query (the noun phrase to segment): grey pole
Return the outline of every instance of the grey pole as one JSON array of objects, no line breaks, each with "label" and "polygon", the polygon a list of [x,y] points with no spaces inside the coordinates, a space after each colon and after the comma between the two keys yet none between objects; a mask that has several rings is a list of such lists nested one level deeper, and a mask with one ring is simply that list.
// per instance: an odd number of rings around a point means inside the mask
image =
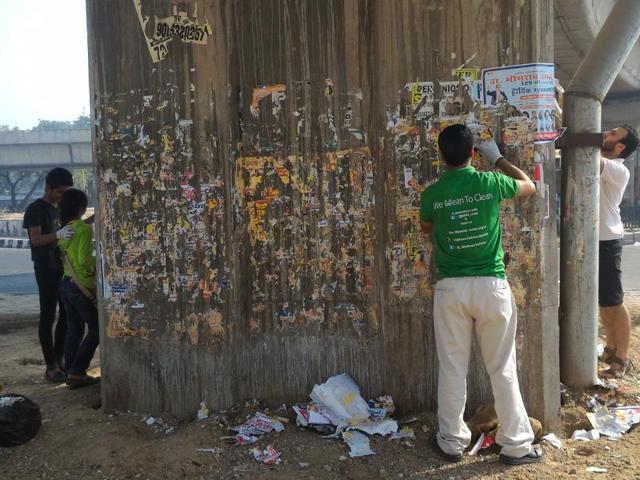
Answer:
[{"label": "grey pole", "polygon": [[[564,383],[572,387],[589,387],[597,382],[597,359],[598,299],[597,295],[599,254],[598,250],[600,149],[594,145],[575,145],[582,142],[571,142],[562,152],[562,184],[560,294],[561,316],[560,322],[561,378]],[[564,96],[563,116],[569,138],[575,134],[601,132],[601,103],[626,60],[640,33],[640,0],[618,0],[614,6],[592,46],[580,64]]]}]

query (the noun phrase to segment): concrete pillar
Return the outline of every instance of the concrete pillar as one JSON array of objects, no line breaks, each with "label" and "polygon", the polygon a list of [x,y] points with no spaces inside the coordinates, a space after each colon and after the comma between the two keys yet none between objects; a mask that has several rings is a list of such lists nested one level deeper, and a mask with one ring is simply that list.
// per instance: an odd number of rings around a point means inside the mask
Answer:
[{"label": "concrete pillar", "polygon": [[[599,201],[599,171],[600,153],[598,148],[586,146],[564,150],[562,160],[562,180],[563,186],[561,236],[561,258],[560,279],[562,284],[560,303],[562,308],[560,326],[562,380],[572,387],[589,387],[597,382],[597,354],[595,346],[597,342],[598,292],[598,223]],[[600,131],[601,105],[597,99],[566,95],[563,112],[568,130],[574,132],[587,132],[596,133]],[[583,276],[584,271],[589,272],[589,279]]]},{"label": "concrete pillar", "polygon": [[[100,308],[105,337],[102,346],[104,408],[190,415],[203,399],[215,410],[249,397],[290,402],[305,399],[313,384],[343,370],[353,375],[367,395],[389,392],[404,410],[434,409],[437,363],[432,328],[432,271],[430,243],[418,232],[417,209],[421,187],[440,173],[436,150],[427,123],[415,121],[407,82],[454,80],[455,69],[552,60],[552,2],[545,0],[527,2],[471,1],[300,1],[278,0],[209,1],[181,2],[179,8],[162,1],[87,2],[94,119],[103,291]],[[530,413],[553,427],[558,418],[557,297],[554,250],[546,245],[555,241],[553,202],[546,217],[548,196],[506,206],[505,240],[513,260],[508,271],[519,306],[518,354],[523,390]],[[488,380],[476,353],[470,367],[470,408],[491,399]],[[522,145],[509,151],[509,158],[533,173],[534,146]],[[554,160],[546,146],[535,148],[551,180]],[[399,120],[415,126],[402,136],[393,127]],[[172,18],[185,18],[189,28],[171,27]],[[497,130],[500,120],[493,112],[488,117]]]}]

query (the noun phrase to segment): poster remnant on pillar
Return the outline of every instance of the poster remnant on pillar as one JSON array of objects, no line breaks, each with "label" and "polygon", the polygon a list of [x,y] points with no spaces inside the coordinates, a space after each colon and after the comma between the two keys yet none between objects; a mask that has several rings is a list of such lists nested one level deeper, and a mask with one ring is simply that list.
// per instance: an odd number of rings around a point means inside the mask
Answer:
[{"label": "poster remnant on pillar", "polygon": [[480,101],[482,98],[482,88],[479,81],[472,81],[462,77],[459,81],[444,81],[438,82],[439,90],[437,90],[433,81],[418,81],[405,84],[405,89],[409,92],[414,116],[418,119],[422,119],[434,115],[434,101],[438,101],[440,110],[442,111],[447,101],[452,99],[457,96],[462,96],[463,92],[471,97],[473,101]]},{"label": "poster remnant on pillar", "polygon": [[506,103],[516,108],[530,121],[535,134],[536,143],[554,141],[559,135],[556,129],[555,120],[556,107],[555,98],[555,84],[554,65],[549,63],[534,63],[528,64],[482,69],[483,97],[484,106],[498,107]]},{"label": "poster remnant on pillar", "polygon": [[147,29],[151,17],[145,14],[141,0],[132,0],[152,61],[155,63],[164,60],[168,53],[168,44],[175,38],[185,43],[206,45],[208,38],[213,32],[210,24],[206,17],[202,23],[198,19],[197,2],[193,7],[191,17],[187,11],[179,10],[177,5],[172,5],[172,14],[162,18],[154,15],[153,30]]},{"label": "poster remnant on pillar", "polygon": [[476,81],[478,76],[478,70],[475,68],[459,68],[455,70],[455,75],[458,79],[462,79],[468,81]]}]

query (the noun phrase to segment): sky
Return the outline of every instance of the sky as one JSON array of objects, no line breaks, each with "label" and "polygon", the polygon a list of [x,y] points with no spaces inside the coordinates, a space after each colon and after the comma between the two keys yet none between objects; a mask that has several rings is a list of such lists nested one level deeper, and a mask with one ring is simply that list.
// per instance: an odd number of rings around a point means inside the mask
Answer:
[{"label": "sky", "polygon": [[72,120],[83,114],[88,115],[90,99],[89,90],[85,0],[0,0],[0,15],[3,20],[0,30],[0,125],[17,126],[23,130],[37,125],[39,119],[54,120]]}]

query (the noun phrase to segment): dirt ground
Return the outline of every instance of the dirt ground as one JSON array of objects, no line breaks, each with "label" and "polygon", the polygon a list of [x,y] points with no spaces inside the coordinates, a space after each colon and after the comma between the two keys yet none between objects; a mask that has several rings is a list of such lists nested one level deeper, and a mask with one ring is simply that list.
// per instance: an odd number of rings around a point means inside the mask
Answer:
[{"label": "dirt ground", "polygon": [[[545,462],[537,466],[506,467],[499,462],[495,452],[467,458],[457,464],[447,464],[440,461],[428,444],[435,417],[431,414],[421,416],[411,425],[416,433],[416,440],[408,443],[373,437],[371,444],[377,455],[355,459],[347,458],[347,445],[335,440],[324,440],[315,432],[298,428],[289,410],[287,414],[291,419],[284,432],[269,434],[257,444],[263,448],[270,443],[283,452],[281,465],[271,466],[260,465],[249,455],[249,447],[231,445],[221,438],[229,434],[224,422],[233,422],[261,406],[248,405],[204,421],[175,424],[167,419],[151,426],[145,423],[143,414],[124,413],[108,415],[101,410],[99,386],[72,391],[63,386],[50,385],[42,379],[43,367],[37,337],[35,309],[26,306],[35,298],[24,296],[18,298],[1,298],[3,309],[0,313],[0,393],[22,393],[38,403],[42,409],[43,425],[37,437],[25,445],[10,449],[0,449],[0,478],[26,480],[38,478],[57,479],[219,479],[246,478],[328,479],[337,478],[364,479],[386,478],[500,479],[569,479],[592,478],[640,479],[640,429],[630,432],[617,442],[604,438],[589,443],[567,440],[576,428],[591,428],[585,415],[584,398],[579,392],[567,392],[563,409],[563,432],[556,432],[564,442],[560,450],[544,442]],[[632,359],[640,367],[640,291],[626,296],[633,320]],[[624,393],[616,393],[619,403],[640,405],[639,373],[634,373],[619,383]],[[588,473],[586,469],[591,466],[609,469],[607,473]],[[200,448],[220,449],[214,453],[196,452]],[[96,361],[91,373],[99,375],[99,366]]]}]

